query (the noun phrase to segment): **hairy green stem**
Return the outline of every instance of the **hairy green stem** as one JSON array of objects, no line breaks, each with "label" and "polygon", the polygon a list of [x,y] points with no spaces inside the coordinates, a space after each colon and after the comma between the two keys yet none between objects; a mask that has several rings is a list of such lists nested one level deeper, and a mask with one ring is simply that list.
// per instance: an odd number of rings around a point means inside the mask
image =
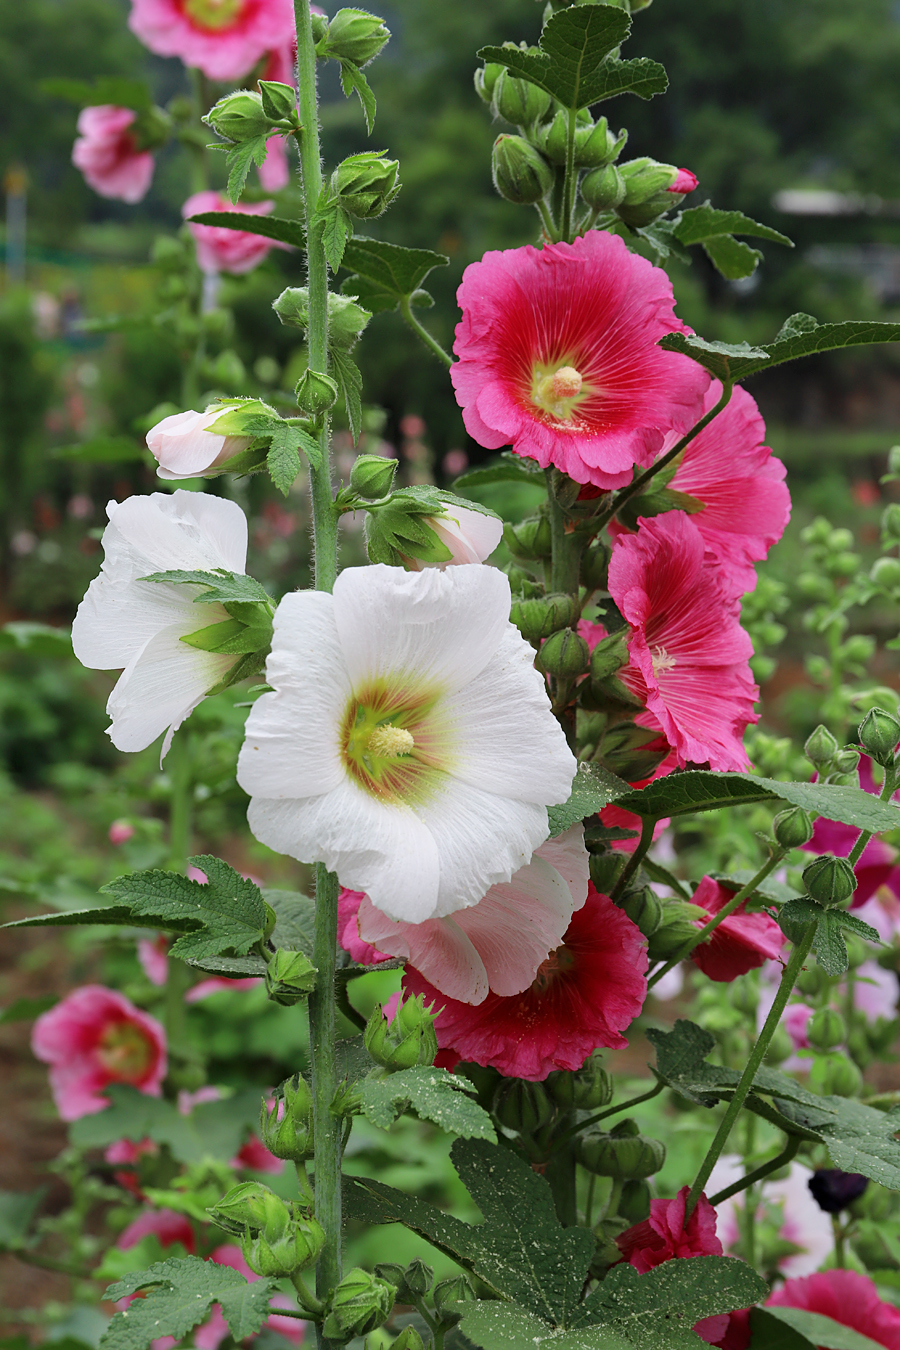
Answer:
[{"label": "hairy green stem", "polygon": [[653,833],[656,822],[654,818],[649,817],[642,819],[641,833],[638,843],[610,893],[610,897],[614,902],[625,890],[627,885],[638,869],[653,840]]},{"label": "hairy green stem", "polygon": [[563,241],[571,244],[572,219],[577,178],[575,163],[575,138],[577,115],[577,109],[568,109],[568,118],[565,175],[563,194],[563,204],[560,235]]},{"label": "hairy green stem", "polygon": [[550,210],[545,200],[542,200],[535,203],[536,208],[541,219],[545,234],[550,242],[557,242],[559,237],[557,228]]},{"label": "hairy green stem", "polygon": [[790,1136],[786,1147],[778,1154],[738,1180],[710,1197],[710,1203],[714,1206],[750,1187],[791,1162],[796,1155],[803,1140],[798,1136]]},{"label": "hairy green stem", "polygon": [[338,1088],[335,981],[337,933],[338,880],[321,864],[316,865],[316,920],[313,961],[318,971],[316,988],[308,1000],[312,1067],[313,1121],[315,1144],[315,1213],[326,1234],[326,1242],[317,1267],[316,1293],[323,1301],[341,1278],[341,1183],[342,1121],[330,1109]]},{"label": "hairy green stem", "polygon": [[659,1095],[663,1090],[664,1086],[663,1082],[657,1082],[650,1090],[635,1097],[609,1107],[582,1121],[577,1122],[557,1138],[556,1145],[560,1147],[577,1134],[608,1117],[630,1109]]},{"label": "hairy green stem", "polygon": [[431,353],[449,369],[454,363],[452,357],[419,321],[413,313],[410,296],[406,296],[401,300],[400,311],[406,323],[421,340]]},{"label": "hairy green stem", "polygon": [[807,925],[803,934],[795,946],[783,975],[772,1006],[712,1143],[701,1166],[687,1198],[684,1221],[686,1225],[720,1156],[752,1086],[757,1072],[783,1015],[789,997],[815,938],[816,923]]}]

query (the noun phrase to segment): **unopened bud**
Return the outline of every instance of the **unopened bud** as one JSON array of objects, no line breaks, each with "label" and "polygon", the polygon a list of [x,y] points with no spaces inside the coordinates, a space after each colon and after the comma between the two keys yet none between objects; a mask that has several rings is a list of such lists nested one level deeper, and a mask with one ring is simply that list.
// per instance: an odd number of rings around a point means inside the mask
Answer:
[{"label": "unopened bud", "polygon": [[552,169],[539,151],[521,136],[502,134],[495,140],[492,152],[492,175],[495,188],[502,197],[516,204],[533,204],[542,200],[551,188],[554,180]]},{"label": "unopened bud", "polygon": [[292,1006],[306,999],[315,988],[317,969],[302,952],[285,949],[277,949],[267,966],[265,976],[267,994],[270,999],[282,1006]]},{"label": "unopened bud", "polygon": [[823,855],[810,862],[802,872],[803,883],[809,895],[826,908],[842,905],[851,897],[857,886],[857,880],[851,864],[844,858],[838,858],[831,855]]},{"label": "unopened bud", "polygon": [[828,981],[828,977],[825,972],[817,963],[803,969],[798,976],[796,983],[797,990],[806,998],[815,998],[823,991]]},{"label": "unopened bud", "polygon": [[329,376],[306,368],[297,383],[295,389],[297,404],[301,411],[315,417],[323,415],[336,403],[339,393],[337,382]]},{"label": "unopened bud", "polygon": [[624,130],[615,135],[609,130],[606,118],[602,116],[593,127],[581,129],[576,132],[575,147],[575,163],[581,167],[588,168],[596,168],[610,163],[616,159],[626,144],[628,133]]},{"label": "unopened bud", "polygon": [[538,598],[513,601],[509,619],[529,642],[536,643],[562,628],[571,625],[577,617],[578,607],[574,597],[561,593]]},{"label": "unopened bud", "polygon": [[407,998],[399,1004],[392,1022],[387,1020],[378,1004],[374,1009],[364,1032],[364,1045],[371,1057],[379,1064],[393,1072],[421,1065],[432,1065],[438,1049],[433,1014],[424,1008],[424,995],[415,998]]},{"label": "unopened bud", "polygon": [[349,483],[351,490],[359,496],[369,500],[377,500],[385,497],[390,493],[394,477],[399,461],[372,454],[363,454],[358,457],[352,467]]},{"label": "unopened bud", "polygon": [[296,106],[297,94],[293,87],[280,82],[259,80],[259,88],[264,112],[275,122],[282,121],[291,126],[297,119]]},{"label": "unopened bud", "polygon": [[603,167],[599,167],[586,174],[580,185],[580,190],[584,201],[593,211],[604,211],[615,209],[624,201],[626,190],[625,180],[616,165],[610,164]]},{"label": "unopened bud", "polygon": [[806,1026],[806,1036],[812,1046],[821,1050],[828,1050],[846,1042],[847,1029],[843,1019],[837,1011],[831,1008],[824,1008],[815,1013]]},{"label": "unopened bud", "polygon": [[852,747],[846,746],[838,751],[833,762],[833,769],[837,774],[844,775],[852,774],[857,770],[860,759],[860,752]]},{"label": "unopened bud", "polygon": [[893,765],[895,756],[895,749],[900,738],[900,721],[882,708],[874,708],[867,713],[859,728],[859,740],[864,750],[878,763],[883,766]]},{"label": "unopened bud", "polygon": [[659,928],[663,920],[663,909],[661,900],[648,885],[638,890],[631,891],[616,902],[618,906],[636,926],[644,937],[650,938]]},{"label": "unopened bud", "polygon": [[766,1052],[766,1060],[774,1065],[784,1062],[793,1053],[795,1048],[789,1033],[783,1025],[779,1025],[775,1030]]},{"label": "unopened bud", "polygon": [[551,1072],[545,1082],[546,1088],[555,1103],[566,1110],[595,1110],[606,1105],[611,1101],[613,1093],[612,1079],[603,1066],[600,1051],[593,1051],[579,1070],[572,1072],[561,1070]]},{"label": "unopened bud", "polygon": [[561,167],[566,164],[568,136],[568,115],[565,110],[559,109],[551,120],[538,130],[536,138],[537,145],[544,156],[553,164]]},{"label": "unopened bud", "polygon": [[503,1079],[498,1087],[494,1100],[492,1110],[499,1124],[520,1134],[535,1134],[553,1115],[553,1107],[543,1083],[517,1079]]},{"label": "unopened bud", "polygon": [[476,69],[474,76],[475,89],[481,99],[487,104],[491,103],[494,88],[499,77],[505,68],[498,63],[486,63],[484,67]]},{"label": "unopened bud", "polygon": [[627,633],[624,629],[601,640],[592,650],[590,658],[590,672],[592,681],[601,681],[616,673],[628,660]]},{"label": "unopened bud", "polygon": [[808,812],[799,807],[793,807],[776,814],[772,823],[774,837],[782,848],[800,848],[812,839],[814,831],[813,821]]},{"label": "unopened bud", "polygon": [[509,524],[504,525],[503,540],[509,550],[514,556],[526,559],[550,558],[552,548],[551,529],[549,519],[543,515],[538,517],[524,520],[515,525]]},{"label": "unopened bud", "polygon": [[471,1286],[465,1276],[457,1275],[443,1280],[436,1284],[433,1293],[434,1307],[444,1325],[453,1326],[461,1320],[462,1314],[454,1305],[475,1301],[475,1296]]},{"label": "unopened bud", "polygon": [[324,1339],[343,1341],[367,1334],[383,1324],[391,1313],[397,1292],[394,1285],[357,1267],[348,1273],[333,1291],[329,1311],[322,1328]]},{"label": "unopened bud", "polygon": [[673,198],[667,195],[668,191],[676,181],[679,171],[675,166],[661,163],[647,157],[619,164],[619,170],[625,182],[625,194],[619,213],[627,224],[638,226],[649,224],[673,205]]},{"label": "unopened bud", "polygon": [[870,579],[876,586],[890,592],[895,591],[900,585],[900,559],[888,556],[884,556],[876,560],[869,573]]},{"label": "unopened bud", "polygon": [[622,850],[609,850],[604,852],[592,852],[589,859],[590,877],[592,883],[597,891],[608,896],[615,886],[628,860],[627,856]]},{"label": "unopened bud", "polygon": [[844,1054],[817,1054],[812,1063],[809,1078],[809,1088],[820,1095],[834,1095],[847,1098],[857,1096],[862,1089],[862,1076],[855,1062]]},{"label": "unopened bud", "polygon": [[550,108],[551,96],[530,81],[517,78],[504,68],[495,82],[492,93],[492,104],[495,112],[512,124],[525,127],[541,119]]},{"label": "unopened bud", "polygon": [[346,158],[334,171],[331,178],[331,192],[351,215],[361,219],[373,219],[383,214],[400,190],[398,161],[386,159],[375,152],[362,152]]},{"label": "unopened bud", "polygon": [[838,741],[824,725],[820,724],[811,734],[805,743],[804,750],[806,756],[816,768],[820,770],[831,763],[838,750]]},{"label": "unopened bud", "polygon": [[895,543],[900,541],[900,503],[890,503],[883,513],[881,519],[882,534],[888,539]]},{"label": "unopened bud", "polygon": [[607,587],[608,569],[610,558],[610,551],[608,546],[601,541],[597,541],[594,546],[586,550],[582,556],[580,568],[580,579],[583,585],[590,591]]},{"label": "unopened bud", "polygon": [[662,1142],[640,1135],[608,1133],[597,1130],[587,1130],[576,1136],[574,1148],[577,1159],[586,1169],[597,1175],[633,1179],[642,1179],[652,1175],[662,1167],[665,1161],[666,1151]]},{"label": "unopened bud", "polygon": [[420,1259],[415,1259],[406,1269],[404,1273],[404,1280],[407,1287],[413,1294],[419,1297],[423,1297],[431,1287],[434,1279],[434,1270]]},{"label": "unopened bud", "polygon": [[[371,318],[371,313],[354,302],[353,298],[334,293],[328,293],[328,329],[329,345],[346,351],[353,347]],[[306,287],[292,287],[283,291],[273,303],[273,308],[283,324],[298,327],[305,330],[309,328],[309,293]]]},{"label": "unopened bud", "polygon": [[290,1161],[301,1162],[313,1156],[312,1109],[312,1098],[310,1089],[300,1074],[282,1084],[279,1095],[271,1109],[265,1099],[262,1103],[260,1117],[260,1134],[263,1144],[275,1157]]},{"label": "unopened bud", "polygon": [[241,1249],[245,1260],[252,1270],[260,1276],[278,1278],[289,1276],[314,1264],[325,1245],[326,1235],[320,1224],[313,1218],[292,1219],[282,1235],[272,1238],[264,1231],[255,1236],[245,1230],[241,1237]]},{"label": "unopened bud", "polygon": [[209,1210],[213,1220],[218,1226],[233,1234],[240,1234],[248,1229],[253,1232],[264,1229],[274,1236],[280,1235],[287,1230],[291,1217],[288,1207],[269,1187],[257,1182],[246,1182],[234,1187]]},{"label": "unopened bud", "polygon": [[416,1328],[410,1324],[402,1331],[400,1335],[391,1345],[390,1350],[425,1350],[424,1343]]},{"label": "unopened bud", "polygon": [[585,673],[589,666],[591,653],[586,640],[569,626],[551,635],[543,644],[536,659],[536,665],[549,674],[565,679],[573,679]]},{"label": "unopened bud", "polygon": [[202,119],[219,135],[230,142],[238,144],[265,134],[271,129],[272,120],[265,112],[260,94],[252,91],[240,90],[221,98]]},{"label": "unopened bud", "polygon": [[675,899],[668,899],[663,902],[663,916],[661,925],[649,939],[648,954],[651,962],[666,960],[676,952],[691,938],[696,936],[697,930],[696,924],[707,920],[708,916],[705,910],[688,902]]},{"label": "unopened bud", "polygon": [[329,23],[325,35],[319,40],[316,50],[318,56],[347,60],[358,66],[363,66],[378,55],[391,36],[390,31],[379,17],[359,9],[346,8],[338,10]]}]

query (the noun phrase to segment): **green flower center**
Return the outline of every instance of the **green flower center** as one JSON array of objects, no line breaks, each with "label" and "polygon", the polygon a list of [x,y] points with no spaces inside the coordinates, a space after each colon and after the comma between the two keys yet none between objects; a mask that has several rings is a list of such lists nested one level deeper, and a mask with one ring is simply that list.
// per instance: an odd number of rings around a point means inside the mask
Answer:
[{"label": "green flower center", "polygon": [[123,1022],[106,1027],[99,1041],[96,1052],[101,1064],[115,1081],[139,1082],[151,1066],[154,1058],[154,1048],[144,1031],[133,1023]]},{"label": "green flower center", "polygon": [[244,0],[184,0],[183,8],[186,16],[199,28],[218,30],[230,26],[239,15],[244,5]]},{"label": "green flower center", "polygon": [[532,374],[531,401],[534,405],[554,420],[571,424],[575,420],[578,407],[591,391],[585,386],[583,377],[576,367],[563,358],[550,364],[538,364],[533,367]]},{"label": "green flower center", "polygon": [[357,783],[382,801],[412,804],[421,803],[429,794],[429,784],[434,784],[435,771],[445,766],[434,718],[430,716],[438,697],[433,691],[414,694],[399,682],[393,688],[375,684],[357,693],[350,701],[343,721],[341,741],[342,757],[349,774]]},{"label": "green flower center", "polygon": [[547,992],[556,980],[567,973],[575,963],[575,954],[563,944],[553,951],[549,955],[540,966],[531,986],[532,992],[539,995]]}]

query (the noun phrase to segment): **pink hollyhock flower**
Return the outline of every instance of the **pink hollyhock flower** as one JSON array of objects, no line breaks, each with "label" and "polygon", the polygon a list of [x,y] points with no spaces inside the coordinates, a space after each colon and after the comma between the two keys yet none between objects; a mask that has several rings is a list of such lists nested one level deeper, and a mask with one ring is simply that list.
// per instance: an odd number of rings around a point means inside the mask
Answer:
[{"label": "pink hollyhock flower", "polygon": [[279,133],[268,139],[266,156],[263,162],[257,169],[261,186],[266,192],[276,192],[287,186],[290,180],[290,172],[287,151],[284,139]]},{"label": "pink hollyhock flower", "polygon": [[153,155],[148,151],[139,150],[134,135],[129,129],[137,116],[131,109],[109,105],[87,106],[80,112],[77,123],[78,136],[72,149],[72,162],[81,171],[89,185],[101,196],[134,204],[143,198],[150,187],[155,167]]},{"label": "pink hollyhock flower", "polygon": [[126,1164],[128,1169],[113,1172],[113,1180],[138,1198],[144,1198],[135,1171],[136,1165],[142,1156],[152,1156],[158,1153],[158,1144],[147,1137],[137,1142],[125,1139],[117,1140],[104,1151],[104,1160],[111,1164]]},{"label": "pink hollyhock flower", "polygon": [[456,331],[457,362],[450,373],[469,435],[490,450],[510,443],[515,453],[535,458],[543,468],[553,464],[577,481],[610,490],[631,481],[633,465],[648,463],[661,447],[666,432],[686,429],[697,420],[710,377],[697,364],[678,354],[665,352],[656,345],[665,333],[685,330],[673,312],[673,290],[666,274],[626,248],[620,237],[594,230],[574,242],[490,252],[466,269],[457,297],[464,316]]},{"label": "pink hollyhock flower", "polygon": [[158,1237],[162,1246],[167,1247],[179,1242],[189,1254],[195,1253],[196,1245],[194,1231],[188,1219],[183,1215],[168,1209],[144,1212],[123,1230],[116,1241],[116,1247],[122,1250],[127,1250],[136,1245],[148,1234],[153,1234]]},{"label": "pink hollyhock flower", "polygon": [[508,883],[493,886],[476,906],[419,923],[396,922],[377,909],[364,894],[359,900],[356,927],[361,943],[368,943],[377,956],[383,951],[407,961],[442,994],[462,1003],[478,1005],[492,994],[504,999],[523,992],[535,979],[544,961],[563,941],[574,911],[583,905],[588,891],[588,856],[583,843],[583,828],[580,824],[559,837],[547,840],[535,851],[529,863],[517,871]]},{"label": "pink hollyhock flower", "polygon": [[[669,487],[699,499],[704,508],[691,516],[707,547],[715,553],[734,582],[735,593],[741,594],[754,588],[756,581],[755,565],[781,537],[790,515],[791,501],[785,481],[785,467],[764,444],[765,425],[753,398],[738,385],[725,409],[688,445]],[[722,385],[714,380],[705,396],[703,414],[715,406],[721,396]],[[678,434],[671,431],[662,446],[663,454],[677,443]]]},{"label": "pink hollyhock flower", "polygon": [[415,968],[408,967],[403,978],[404,989],[413,996],[421,993],[440,1010],[435,1027],[440,1049],[453,1051],[456,1058],[496,1068],[506,1076],[542,1081],[552,1069],[578,1069],[596,1047],[619,1048],[627,1044],[622,1032],[640,1012],[646,993],[647,956],[644,940],[636,926],[613,902],[589,885],[586,903],[574,913],[562,943],[543,961],[529,990],[507,997],[491,992],[477,1007],[442,996]]},{"label": "pink hollyhock flower", "polygon": [[764,1306],[798,1308],[821,1314],[868,1337],[889,1350],[900,1350],[900,1309],[881,1300],[871,1279],[855,1271],[843,1269],[831,1269],[801,1278],[788,1280],[770,1295]]},{"label": "pink hollyhock flower", "polygon": [[294,31],[293,7],[289,0],[133,0],[128,24],[145,46],[158,55],[179,57],[185,65],[198,68],[212,80],[229,82],[241,79],[269,50],[288,44]]},{"label": "pink hollyhock flower", "polygon": [[339,894],[338,909],[338,941],[341,947],[350,954],[354,961],[363,965],[372,965],[391,959],[389,954],[379,951],[361,938],[357,920],[358,912],[362,901],[366,899],[365,892],[351,890],[342,887]]},{"label": "pink hollyhock flower", "polygon": [[268,1150],[256,1135],[251,1135],[232,1160],[230,1165],[236,1168],[242,1168],[272,1174],[280,1174],[284,1168],[284,1161],[276,1157]]},{"label": "pink hollyhock flower", "polygon": [[196,242],[198,266],[206,274],[225,272],[235,275],[245,274],[257,266],[278,243],[262,236],[240,230],[190,223],[190,216],[211,212],[225,211],[251,215],[269,215],[273,209],[275,202],[267,201],[254,204],[232,204],[215,191],[202,191],[192,195],[182,206],[182,217],[189,221],[189,228]]},{"label": "pink hollyhock flower", "polygon": [[104,1109],[109,1104],[101,1091],[112,1082],[130,1083],[146,1094],[159,1096],[166,1069],[166,1041],[163,1027],[119,993],[95,984],[77,989],[35,1021],[32,1036],[32,1050],[37,1057],[50,1065],[50,1087],[60,1116],[68,1122]]},{"label": "pink hollyhock flower", "polygon": [[749,764],[741,739],[747,725],[759,719],[752,707],[758,693],[747,663],[752,651],[751,639],[739,625],[739,604],[714,559],[707,559],[701,531],[686,514],[674,511],[649,520],[641,519],[637,535],[621,535],[615,540],[609,570],[609,591],[632,630],[628,641],[629,663],[618,672],[623,683],[646,704],[648,712],[635,719],[642,725],[661,727],[663,735],[676,752],[678,765],[708,762],[713,770],[742,770]]},{"label": "pink hollyhock flower", "polygon": [[142,938],[137,941],[137,953],[140,964],[150,982],[158,987],[164,986],[168,978],[168,958],[167,954],[169,941],[165,935],[160,934],[154,939]]},{"label": "pink hollyhock flower", "polygon": [[[854,869],[857,880],[857,888],[851,900],[851,908],[855,910],[864,905],[884,888],[883,898],[887,913],[892,912],[891,898],[900,899],[900,857],[897,850],[875,836],[868,843]],[[820,817],[816,820],[812,838],[803,848],[816,854],[829,853],[841,857],[848,856],[857,840],[859,831],[853,827]],[[871,759],[863,754],[859,766],[860,788],[877,796],[880,791],[874,780]],[[900,804],[900,789],[893,794],[892,802]],[[875,921],[874,926],[882,933],[882,924]]]},{"label": "pink hollyhock flower", "polygon": [[[229,461],[246,450],[252,444],[253,436],[223,435],[212,432],[208,429],[229,410],[220,406],[202,413],[191,410],[169,415],[153,426],[146,434],[146,444],[158,463],[157,475],[162,479],[177,480],[212,474],[226,468]],[[226,230],[218,233],[234,233]]]},{"label": "pink hollyhock flower", "polygon": [[682,168],[678,168],[675,180],[667,189],[668,192],[684,195],[696,189],[699,184],[698,178],[692,171]]},{"label": "pink hollyhock flower", "polygon": [[[708,940],[693,949],[691,959],[709,979],[719,982],[729,982],[748,971],[759,967],[768,959],[777,959],[784,944],[784,935],[776,922],[764,913],[748,914],[743,902],[735,912],[723,921]],[[734,892],[705,875],[692,897],[692,903],[706,911],[707,920],[697,921],[695,927],[700,928],[732,899]]]},{"label": "pink hollyhock flower", "polygon": [[108,832],[108,837],[111,843],[117,846],[129,841],[135,835],[135,829],[133,825],[126,820],[122,819],[113,822],[110,826]]}]

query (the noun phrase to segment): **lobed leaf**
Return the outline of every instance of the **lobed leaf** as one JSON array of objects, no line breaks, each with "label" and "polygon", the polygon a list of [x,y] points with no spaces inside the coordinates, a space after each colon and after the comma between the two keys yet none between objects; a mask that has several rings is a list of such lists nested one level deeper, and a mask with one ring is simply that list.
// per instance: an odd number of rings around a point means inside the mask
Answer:
[{"label": "lobed leaf", "polygon": [[626,1262],[614,1267],[584,1302],[571,1325],[614,1326],[635,1337],[635,1343],[640,1344],[639,1336],[658,1327],[680,1323],[689,1329],[698,1320],[752,1305],[767,1295],[767,1283],[746,1263],[734,1257],[708,1255],[667,1262],[644,1274],[640,1274]]},{"label": "lobed leaf", "polygon": [[763,225],[740,212],[715,209],[708,201],[699,206],[685,209],[673,224],[673,232],[680,242],[686,245],[702,243],[717,237],[739,235],[755,237],[793,247],[793,242],[785,235],[770,227]]},{"label": "lobed leaf", "polygon": [[188,1256],[156,1263],[145,1270],[127,1275],[106,1289],[104,1298],[114,1301],[146,1290],[146,1297],[137,1299],[126,1309],[116,1313],[100,1341],[105,1350],[147,1350],[153,1340],[168,1334],[179,1340],[204,1320],[213,1302],[219,1304],[236,1343],[259,1331],[268,1314],[270,1296],[277,1287],[276,1282],[264,1278],[248,1282],[242,1274],[228,1266]]},{"label": "lobed leaf", "polygon": [[454,480],[454,489],[461,490],[499,482],[526,482],[546,489],[546,482],[544,471],[539,468],[534,460],[523,456],[508,457],[504,456],[500,462],[484,466],[477,466],[466,471]]},{"label": "lobed leaf", "polygon": [[301,222],[280,217],[253,215],[241,212],[204,212],[188,218],[188,223],[207,225],[254,234],[298,248],[305,248],[305,232]]},{"label": "lobed leaf", "polygon": [[226,191],[233,205],[237,203],[242,194],[251,165],[261,167],[267,157],[267,135],[259,135],[233,147],[228,153],[226,161],[229,171]]},{"label": "lobed leaf", "polygon": [[[743,344],[730,350],[736,354],[729,356],[726,350],[728,379],[741,380],[764,368],[768,369],[804,356],[856,346],[900,341],[900,324],[887,322],[853,321],[820,324],[809,316],[795,315],[788,320],[772,343],[744,351]],[[704,358],[727,344],[708,343],[689,334],[673,333],[665,336],[659,344],[666,350],[681,352],[697,360],[708,369],[713,369]]]},{"label": "lobed leaf", "polygon": [[[412,296],[433,269],[448,265],[449,257],[426,249],[409,248],[361,236],[355,236],[346,243],[342,263],[344,268],[365,281],[365,307],[374,312],[395,309],[400,302]],[[352,291],[354,279],[352,276],[344,285],[343,290]]]},{"label": "lobed leaf", "polygon": [[362,377],[356,362],[345,352],[333,347],[330,354],[334,375],[338,382],[345,402],[351,433],[354,443],[358,442],[362,427],[362,404],[361,399]]},{"label": "lobed leaf", "polygon": [[323,247],[329,266],[334,274],[340,268],[346,245],[353,233],[352,218],[337,198],[326,199],[317,206],[310,229],[320,232]]},{"label": "lobed leaf", "polygon": [[722,276],[729,280],[737,280],[752,276],[763,256],[761,252],[732,237],[723,235],[705,241],[702,245],[704,252]]},{"label": "lobed leaf", "polygon": [[359,1083],[362,1113],[376,1126],[386,1129],[409,1108],[421,1118],[431,1121],[447,1132],[462,1138],[478,1138],[496,1142],[496,1134],[489,1115],[469,1094],[475,1090],[470,1082],[443,1069],[430,1067],[416,1067],[391,1074],[386,1078],[367,1078]]},{"label": "lobed leaf", "polygon": [[578,766],[572,785],[570,796],[566,802],[548,809],[550,836],[556,836],[588,817],[594,815],[604,807],[631,790],[629,785],[597,763],[583,763]]},{"label": "lobed leaf", "polygon": [[[797,1308],[775,1306],[764,1309],[755,1309],[750,1317],[755,1339],[757,1331],[766,1336],[764,1343],[768,1350],[806,1350],[810,1347],[822,1350],[875,1350],[884,1343],[874,1341],[861,1333],[824,1315]],[[794,1339],[776,1339],[779,1329]]]}]

